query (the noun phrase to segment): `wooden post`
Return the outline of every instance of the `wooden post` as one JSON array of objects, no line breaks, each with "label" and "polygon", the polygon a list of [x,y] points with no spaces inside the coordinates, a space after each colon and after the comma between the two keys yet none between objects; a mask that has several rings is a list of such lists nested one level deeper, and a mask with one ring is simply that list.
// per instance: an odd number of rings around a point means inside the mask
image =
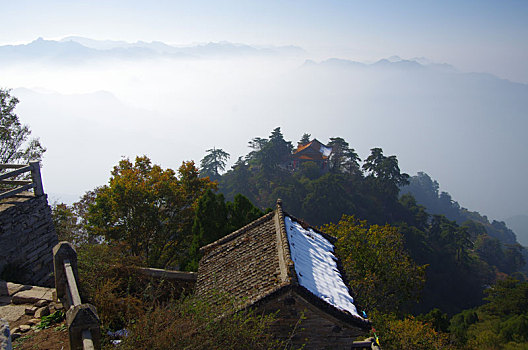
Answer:
[{"label": "wooden post", "polygon": [[[77,255],[75,249],[69,242],[64,241],[58,243],[53,249],[54,273],[57,298],[64,302],[70,303],[68,296],[69,292],[67,278],[64,266],[64,261],[68,260],[76,282],[78,281]],[[66,309],[68,309],[73,305],[65,305]]]},{"label": "wooden post", "polygon": [[90,304],[81,304],[70,308],[66,313],[66,322],[68,327],[70,342],[70,350],[83,350],[83,342],[90,346],[92,342],[94,349],[100,349],[100,322],[95,307]]},{"label": "wooden post", "polygon": [[33,184],[35,185],[34,190],[35,197],[36,196],[40,196],[44,194],[40,170],[40,165],[38,161],[31,161],[29,163],[31,167],[31,173]]}]

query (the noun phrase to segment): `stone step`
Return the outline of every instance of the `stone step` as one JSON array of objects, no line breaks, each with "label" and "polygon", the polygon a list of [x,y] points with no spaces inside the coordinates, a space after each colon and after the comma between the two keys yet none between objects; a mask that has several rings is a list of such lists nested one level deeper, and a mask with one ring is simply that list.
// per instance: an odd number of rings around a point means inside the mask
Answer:
[{"label": "stone step", "polygon": [[28,289],[24,289],[19,291],[12,295],[12,304],[33,304],[39,302],[40,300],[44,300],[49,302],[53,301],[53,294],[54,288],[49,288],[33,286],[32,288]]}]

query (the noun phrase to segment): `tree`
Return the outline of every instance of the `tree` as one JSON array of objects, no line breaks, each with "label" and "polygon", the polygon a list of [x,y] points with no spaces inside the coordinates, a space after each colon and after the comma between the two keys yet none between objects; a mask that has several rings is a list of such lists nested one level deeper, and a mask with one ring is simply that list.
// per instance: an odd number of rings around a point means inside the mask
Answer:
[{"label": "tree", "polygon": [[0,88],[0,163],[26,163],[31,160],[36,160],[40,161],[45,150],[42,146],[37,138],[29,138],[31,132],[28,126],[20,123],[19,119],[14,110],[19,101],[17,98],[10,95],[10,90]]},{"label": "tree", "polygon": [[199,248],[213,242],[255,220],[264,214],[261,210],[253,205],[247,198],[240,194],[236,195],[233,202],[225,202],[223,194],[215,194],[212,190],[208,190],[199,199],[194,218],[194,223],[192,229],[192,243],[189,252],[189,257],[182,267],[185,270],[197,271],[200,257]]},{"label": "tree", "polygon": [[330,138],[328,146],[332,147],[332,152],[330,156],[330,167],[333,172],[350,173],[359,173],[359,163],[360,159],[354,149],[349,148],[349,144],[342,138],[340,137]]},{"label": "tree", "polygon": [[260,163],[265,170],[271,170],[276,168],[276,166],[286,159],[291,153],[293,149],[293,147],[290,141],[285,141],[279,126],[272,131],[269,139],[258,153],[257,159],[261,162]]},{"label": "tree", "polygon": [[94,204],[90,206],[88,216],[89,232],[93,235],[101,235],[109,242],[126,242],[130,248],[131,254],[143,258],[149,266],[164,267],[179,262],[188,249],[191,233],[191,227],[197,200],[206,190],[217,186],[208,179],[200,179],[193,162],[184,162],[178,171],[180,178],[178,179],[172,169],[163,170],[159,165],[152,165],[148,156],[136,157],[135,164],[124,158],[114,168],[108,185],[99,189]]},{"label": "tree", "polygon": [[95,203],[95,199],[100,188],[99,186],[93,190],[88,191],[83,195],[79,201],[69,205],[62,203],[56,203],[52,205],[52,218],[56,232],[60,241],[67,241],[78,247],[88,243],[94,244],[101,241],[102,238],[95,235],[89,235],[87,231],[87,224],[89,207]]},{"label": "tree", "polygon": [[323,232],[337,237],[336,251],[342,262],[352,290],[359,304],[367,310],[375,309],[381,312],[399,312],[409,303],[417,300],[425,280],[425,266],[418,266],[409,256],[404,247],[403,235],[399,233],[397,228],[389,225],[382,226],[374,225],[369,227],[365,221],[360,221],[351,216],[344,215],[338,224],[331,224],[323,226]]},{"label": "tree", "polygon": [[310,142],[311,140],[311,135],[307,133],[304,133],[301,138],[299,142],[298,141],[299,145],[304,145]]},{"label": "tree", "polygon": [[381,148],[373,148],[370,155],[364,160],[363,168],[368,174],[368,179],[373,180],[372,181],[379,191],[385,194],[390,198],[396,200],[399,193],[399,187],[409,184],[409,175],[405,173],[401,173],[398,164],[397,156],[384,156]]},{"label": "tree", "polygon": [[433,215],[429,232],[430,241],[435,244],[436,250],[443,253],[445,255],[453,257],[457,264],[466,264],[469,259],[469,249],[473,248],[473,243],[470,239],[470,235],[466,226],[458,226],[455,221],[451,221],[442,215]]},{"label": "tree", "polygon": [[220,149],[213,148],[205,151],[209,153],[200,161],[200,175],[203,177],[209,176],[211,180],[216,180],[220,177],[219,171],[224,171],[226,163],[230,156],[228,153]]}]

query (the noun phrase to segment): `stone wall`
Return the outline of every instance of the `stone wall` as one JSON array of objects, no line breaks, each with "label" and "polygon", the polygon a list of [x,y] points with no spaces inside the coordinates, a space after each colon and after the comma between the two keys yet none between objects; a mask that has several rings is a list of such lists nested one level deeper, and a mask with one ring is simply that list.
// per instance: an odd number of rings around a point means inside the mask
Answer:
[{"label": "stone wall", "polygon": [[32,193],[24,192],[25,193],[0,201],[0,272],[5,277],[10,277],[20,283],[43,286],[49,286],[53,284],[52,274],[53,270],[53,262],[52,249],[58,242],[51,215],[51,209],[48,204],[46,195],[35,197]]},{"label": "stone wall", "polygon": [[363,338],[368,334],[365,331],[346,323],[342,322],[316,307],[310,303],[293,291],[290,291],[273,297],[259,304],[257,308],[257,314],[261,312],[267,314],[271,313],[276,315],[276,320],[272,325],[270,331],[279,339],[291,342],[292,348],[317,349],[350,349],[352,344],[357,337]]}]

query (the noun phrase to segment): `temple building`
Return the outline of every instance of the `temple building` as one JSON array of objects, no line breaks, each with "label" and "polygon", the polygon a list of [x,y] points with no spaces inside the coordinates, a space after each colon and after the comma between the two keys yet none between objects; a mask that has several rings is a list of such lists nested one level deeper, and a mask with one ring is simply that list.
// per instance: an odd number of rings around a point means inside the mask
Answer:
[{"label": "temple building", "polygon": [[239,310],[253,307],[257,312],[272,313],[277,312],[277,320],[273,325],[271,331],[280,339],[290,339],[294,346],[303,346],[307,349],[350,349],[357,336],[365,336],[371,328],[370,321],[362,316],[344,280],[344,273],[337,258],[334,254],[334,238],[319,231],[283,211],[282,206],[279,199],[276,209],[242,228],[200,249],[203,256],[200,260],[196,285],[196,294],[205,298],[215,298],[215,293],[222,291],[233,297]]},{"label": "temple building", "polygon": [[320,165],[321,169],[326,170],[328,169],[328,160],[332,152],[332,147],[329,147],[323,144],[316,139],[313,140],[305,144],[299,144],[296,150],[294,150],[291,156],[291,167],[295,170],[301,163],[306,162],[314,162],[319,165]]}]

